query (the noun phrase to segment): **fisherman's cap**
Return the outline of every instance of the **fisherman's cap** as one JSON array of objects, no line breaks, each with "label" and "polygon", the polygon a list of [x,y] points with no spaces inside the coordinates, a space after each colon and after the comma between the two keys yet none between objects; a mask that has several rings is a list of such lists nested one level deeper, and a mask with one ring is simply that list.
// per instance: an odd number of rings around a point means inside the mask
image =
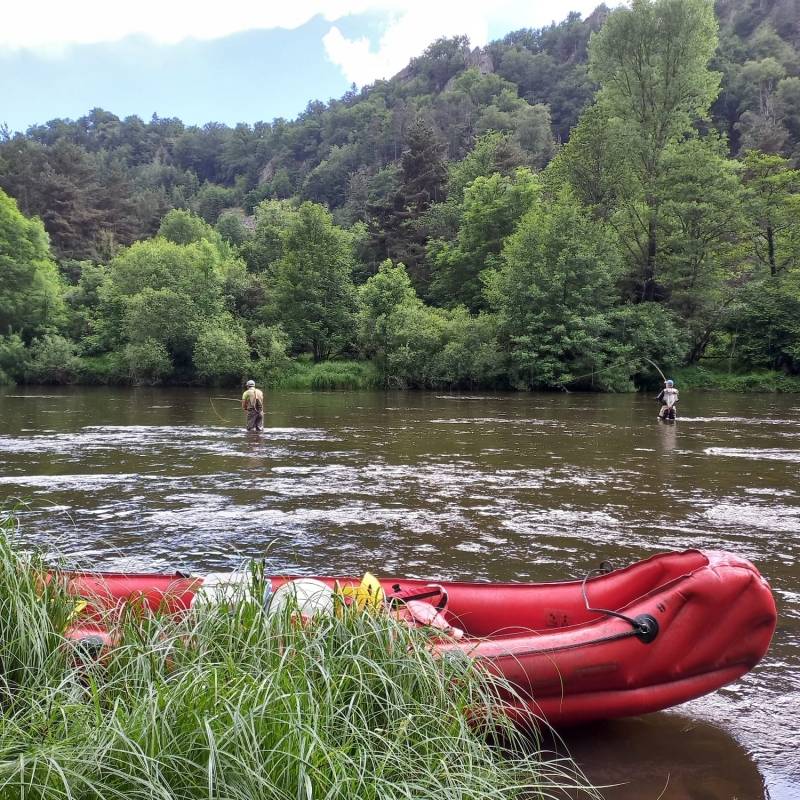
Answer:
[{"label": "fisherman's cap", "polygon": [[255,385],[256,385],[254,380],[248,380],[246,384],[247,387],[255,387]]}]

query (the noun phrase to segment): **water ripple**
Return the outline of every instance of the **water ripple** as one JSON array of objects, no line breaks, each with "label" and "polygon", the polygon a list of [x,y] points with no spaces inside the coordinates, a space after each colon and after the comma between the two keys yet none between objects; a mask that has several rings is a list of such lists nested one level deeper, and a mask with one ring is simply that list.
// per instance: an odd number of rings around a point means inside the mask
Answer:
[{"label": "water ripple", "polygon": [[783,461],[800,463],[800,451],[796,450],[776,449],[740,448],[718,447],[710,447],[703,450],[704,454],[756,460],[766,460]]}]

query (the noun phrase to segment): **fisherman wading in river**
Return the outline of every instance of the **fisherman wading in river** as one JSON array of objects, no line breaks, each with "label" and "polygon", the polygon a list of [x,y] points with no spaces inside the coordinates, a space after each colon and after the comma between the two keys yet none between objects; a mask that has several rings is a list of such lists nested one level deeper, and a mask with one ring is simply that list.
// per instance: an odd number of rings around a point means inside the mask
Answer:
[{"label": "fisherman wading in river", "polygon": [[676,405],[678,401],[678,390],[675,388],[672,380],[667,379],[663,388],[656,399],[662,403],[658,416],[661,420],[674,420],[676,417]]},{"label": "fisherman wading in river", "polygon": [[263,392],[257,389],[253,380],[248,380],[246,386],[246,390],[243,394],[241,403],[243,409],[246,413],[246,422],[247,430],[259,432],[263,431],[264,414],[264,403]]}]

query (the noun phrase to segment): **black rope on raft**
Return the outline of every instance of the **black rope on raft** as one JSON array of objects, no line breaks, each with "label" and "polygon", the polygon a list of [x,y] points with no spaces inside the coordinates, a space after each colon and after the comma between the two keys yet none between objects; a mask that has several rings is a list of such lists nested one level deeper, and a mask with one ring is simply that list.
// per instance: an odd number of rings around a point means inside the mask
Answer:
[{"label": "black rope on raft", "polygon": [[651,643],[659,633],[659,626],[657,620],[649,614],[642,614],[633,618],[614,610],[590,607],[586,586],[587,581],[595,574],[609,574],[605,567],[590,570],[583,579],[581,589],[587,611],[615,617],[623,620],[632,626],[633,634],[645,643]]}]

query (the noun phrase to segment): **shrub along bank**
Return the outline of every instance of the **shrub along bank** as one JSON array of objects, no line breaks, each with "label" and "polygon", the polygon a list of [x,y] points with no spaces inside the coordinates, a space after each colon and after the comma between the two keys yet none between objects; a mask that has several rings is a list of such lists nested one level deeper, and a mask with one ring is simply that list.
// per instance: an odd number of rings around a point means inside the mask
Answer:
[{"label": "shrub along bank", "polygon": [[781,372],[765,370],[742,373],[729,372],[700,366],[679,368],[675,372],[676,380],[682,389],[689,389],[693,391],[719,391],[739,393],[800,393],[800,377],[785,374]]}]

